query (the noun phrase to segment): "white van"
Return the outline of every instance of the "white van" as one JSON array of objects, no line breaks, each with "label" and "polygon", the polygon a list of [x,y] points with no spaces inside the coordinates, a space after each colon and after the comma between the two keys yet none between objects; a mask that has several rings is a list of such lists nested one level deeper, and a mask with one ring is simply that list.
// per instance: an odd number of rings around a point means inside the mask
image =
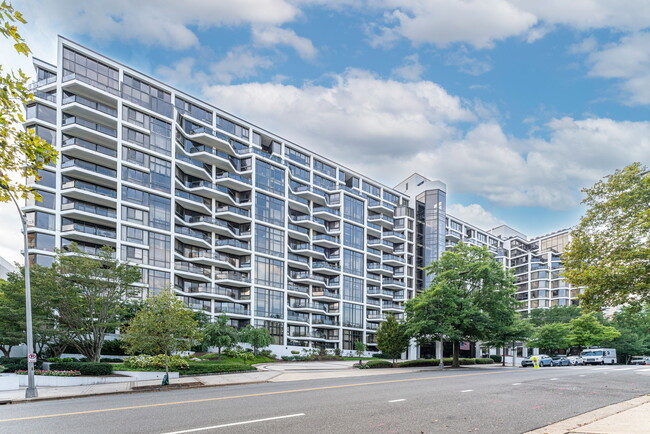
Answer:
[{"label": "white van", "polygon": [[581,354],[582,364],[615,364],[617,361],[616,350],[608,348],[594,348],[590,349],[582,350]]}]

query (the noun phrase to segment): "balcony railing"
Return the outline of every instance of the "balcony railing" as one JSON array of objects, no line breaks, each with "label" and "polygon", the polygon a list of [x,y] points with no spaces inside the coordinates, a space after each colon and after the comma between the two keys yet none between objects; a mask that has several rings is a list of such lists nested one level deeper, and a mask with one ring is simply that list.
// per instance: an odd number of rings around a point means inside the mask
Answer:
[{"label": "balcony railing", "polygon": [[76,137],[64,140],[61,147],[78,146],[93,151],[98,152],[111,157],[117,157],[117,151],[112,149],[105,146],[99,145]]},{"label": "balcony railing", "polygon": [[99,103],[77,95],[73,95],[63,99],[62,104],[64,105],[76,102],[77,103],[96,110],[114,117],[117,116],[117,110],[113,108],[103,104]]},{"label": "balcony railing", "polygon": [[80,125],[85,127],[102,133],[113,137],[117,137],[117,132],[115,129],[96,123],[87,120],[76,116],[72,116],[63,120],[63,124],[64,126],[76,124],[76,125]]}]

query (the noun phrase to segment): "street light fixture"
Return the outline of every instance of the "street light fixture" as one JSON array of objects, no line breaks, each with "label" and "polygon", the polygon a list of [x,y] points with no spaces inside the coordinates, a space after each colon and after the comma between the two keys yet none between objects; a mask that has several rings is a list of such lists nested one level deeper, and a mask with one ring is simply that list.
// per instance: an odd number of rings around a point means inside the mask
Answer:
[{"label": "street light fixture", "polygon": [[6,190],[9,196],[18,210],[21,220],[24,238],[24,262],[25,284],[26,327],[28,362],[28,385],[25,394],[25,398],[33,398],[38,396],[38,394],[34,379],[34,349],[32,323],[31,290],[30,277],[30,267],[28,249],[28,242],[27,223],[26,216],[21,209],[11,192],[8,186],[0,181],[0,188]]}]

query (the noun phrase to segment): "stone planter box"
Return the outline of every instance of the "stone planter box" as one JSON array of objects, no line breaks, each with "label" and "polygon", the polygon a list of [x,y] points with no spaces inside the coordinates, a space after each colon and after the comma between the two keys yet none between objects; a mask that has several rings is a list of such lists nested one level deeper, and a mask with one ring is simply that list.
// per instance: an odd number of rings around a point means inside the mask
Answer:
[{"label": "stone planter box", "polygon": [[0,374],[0,391],[5,390],[18,390],[20,386],[18,375],[14,374]]},{"label": "stone planter box", "polygon": [[[115,371],[114,374],[127,375],[124,377],[93,376],[62,377],[34,375],[36,387],[58,387],[88,385],[114,383],[127,382],[162,379],[165,373],[163,372],[148,372],[126,371]],[[13,374],[21,387],[26,387],[28,383],[28,375],[15,375]],[[178,378],[180,373],[170,371],[169,378]]]},{"label": "stone planter box", "polygon": [[[165,374],[165,372],[160,372],[138,371],[114,371],[115,374],[126,375],[130,377],[129,381],[136,381],[155,380],[160,379],[161,381]],[[169,379],[175,378],[179,378],[179,372],[169,372]]]}]

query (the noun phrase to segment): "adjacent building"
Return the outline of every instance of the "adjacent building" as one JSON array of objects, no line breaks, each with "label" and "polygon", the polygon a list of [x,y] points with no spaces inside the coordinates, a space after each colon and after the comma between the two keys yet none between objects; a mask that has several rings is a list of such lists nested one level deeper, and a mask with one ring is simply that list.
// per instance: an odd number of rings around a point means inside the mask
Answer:
[{"label": "adjacent building", "polygon": [[[560,241],[548,238],[527,241],[524,235],[503,227],[486,232],[446,214],[446,186],[415,173],[393,189],[196,98],[64,38],[59,38],[57,65],[34,60],[38,80],[33,84],[35,101],[26,108],[26,124],[61,152],[60,162],[41,171],[39,181],[32,184],[42,197],[42,202],[29,201],[24,209],[29,219],[29,253],[32,263],[50,265],[54,250],[74,243],[91,254],[106,245],[114,248],[119,259],[140,265],[143,297],[169,287],[191,307],[211,317],[226,314],[234,327],[254,326],[268,328],[273,338],[273,351],[279,355],[306,348],[353,350],[355,341],[363,341],[374,351],[378,326],[388,313],[402,318],[404,302],[430,283],[421,268],[459,241],[487,246],[508,267],[515,267],[519,281],[518,299],[529,301],[528,308],[572,302],[569,290],[553,273]],[[553,299],[551,290],[565,291]],[[542,274],[542,262],[550,267]]]}]

